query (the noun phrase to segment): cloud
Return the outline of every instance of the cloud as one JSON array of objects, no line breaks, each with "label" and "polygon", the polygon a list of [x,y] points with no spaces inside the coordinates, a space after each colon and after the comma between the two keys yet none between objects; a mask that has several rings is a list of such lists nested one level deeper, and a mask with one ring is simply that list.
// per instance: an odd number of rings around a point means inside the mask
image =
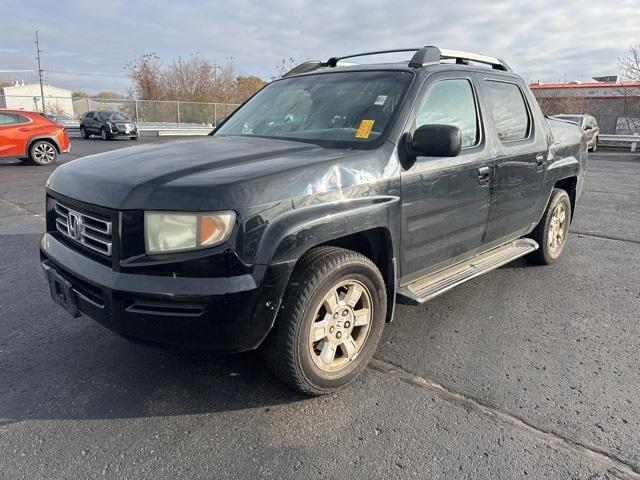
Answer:
[{"label": "cloud", "polygon": [[630,44],[640,43],[637,21],[637,2],[630,0],[612,0],[604,4],[576,0],[498,1],[489,3],[472,0],[429,2],[422,0],[400,0],[381,2],[366,0],[310,2],[295,0],[179,1],[160,4],[149,1],[134,2],[115,0],[97,16],[89,2],[69,1],[60,6],[43,1],[6,0],[12,21],[0,52],[0,64],[9,68],[33,68],[32,54],[21,53],[33,39],[34,18],[47,18],[46,25],[39,26],[45,69],[74,72],[93,71],[112,73],[121,77],[85,77],[71,74],[64,78],[64,86],[89,90],[126,89],[127,79],[123,77],[123,65],[141,53],[154,51],[165,61],[197,51],[219,63],[232,56],[243,73],[271,76],[282,59],[326,59],[335,55],[371,50],[431,44],[449,48],[469,50],[501,57],[528,80],[589,80],[593,75],[616,74],[616,59],[625,53]]}]

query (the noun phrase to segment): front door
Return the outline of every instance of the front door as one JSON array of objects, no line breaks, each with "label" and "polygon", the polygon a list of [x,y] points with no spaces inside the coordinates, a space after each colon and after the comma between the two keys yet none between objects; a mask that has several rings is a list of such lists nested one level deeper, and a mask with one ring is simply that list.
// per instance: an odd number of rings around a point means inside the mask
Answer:
[{"label": "front door", "polygon": [[412,130],[424,124],[445,124],[454,125],[462,129],[463,147],[459,156],[447,158],[419,157],[414,165],[401,173],[402,193],[401,275],[404,282],[470,256],[482,246],[490,205],[491,156],[487,145],[475,87],[471,77],[444,75],[433,76],[428,83],[423,99],[418,105]]}]

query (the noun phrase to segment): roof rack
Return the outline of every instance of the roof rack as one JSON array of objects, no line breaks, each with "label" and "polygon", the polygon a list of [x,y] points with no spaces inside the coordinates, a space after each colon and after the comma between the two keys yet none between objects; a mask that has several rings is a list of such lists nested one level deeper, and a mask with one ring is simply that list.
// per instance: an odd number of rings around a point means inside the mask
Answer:
[{"label": "roof rack", "polygon": [[443,60],[455,60],[457,64],[467,65],[471,62],[486,64],[497,70],[507,71],[511,71],[510,67],[503,61],[497,58],[474,53],[455,50],[440,49],[434,46],[426,46],[419,48],[396,49],[367,52],[338,57],[332,57],[325,62],[317,61],[311,61],[305,62],[297,66],[285,74],[284,77],[304,73],[326,67],[336,67],[340,61],[351,58],[392,53],[411,52],[415,52],[412,58],[409,62],[409,66],[413,68],[419,68],[430,65],[439,64]]}]

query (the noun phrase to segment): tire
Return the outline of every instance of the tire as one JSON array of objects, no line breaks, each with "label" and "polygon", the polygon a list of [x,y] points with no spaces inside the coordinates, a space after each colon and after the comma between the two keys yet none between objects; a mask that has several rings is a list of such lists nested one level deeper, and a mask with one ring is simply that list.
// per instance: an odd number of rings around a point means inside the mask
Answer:
[{"label": "tire", "polygon": [[[539,249],[528,255],[528,258],[534,262],[543,265],[548,265],[557,261],[560,257],[566,245],[571,218],[571,204],[570,199],[566,191],[561,189],[555,188],[552,192],[547,208],[539,223],[533,231],[530,237],[539,244]],[[564,211],[564,215],[560,214]]]},{"label": "tire", "polygon": [[100,135],[102,140],[105,141],[109,140],[110,139],[110,135],[109,135],[104,127],[103,126],[100,130]]},{"label": "tire", "polygon": [[131,136],[130,139],[133,140],[138,140],[139,137],[137,136]]},{"label": "tire", "polygon": [[374,263],[366,257],[353,251],[332,247],[319,247],[310,251],[300,259],[287,287],[275,325],[262,347],[262,352],[267,366],[275,376],[294,389],[308,395],[318,395],[327,394],[343,387],[358,377],[374,354],[384,328],[387,297],[383,278]]},{"label": "tire", "polygon": [[81,126],[80,129],[81,137],[84,139],[88,139],[90,138],[90,134],[87,132],[85,127],[83,126]]},{"label": "tire", "polygon": [[55,146],[50,141],[40,140],[34,142],[29,148],[29,160],[33,163],[42,166],[51,165],[56,161],[58,154]]},{"label": "tire", "polygon": [[591,152],[594,153],[597,151],[597,143],[598,139],[599,138],[595,137],[593,145],[591,149]]}]

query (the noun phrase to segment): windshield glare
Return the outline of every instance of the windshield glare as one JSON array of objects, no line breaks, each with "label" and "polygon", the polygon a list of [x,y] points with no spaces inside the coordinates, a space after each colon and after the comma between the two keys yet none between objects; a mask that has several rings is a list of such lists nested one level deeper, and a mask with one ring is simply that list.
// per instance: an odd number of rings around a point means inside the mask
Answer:
[{"label": "windshield glare", "polygon": [[104,118],[109,120],[116,121],[127,121],[130,119],[129,118],[118,112],[101,112]]},{"label": "windshield glare", "polygon": [[395,113],[413,76],[410,72],[377,71],[373,72],[350,72],[310,75],[281,80],[268,85],[241,108],[217,131],[215,135],[258,136],[303,141],[314,143],[328,143],[343,146],[372,143],[382,135]]}]

